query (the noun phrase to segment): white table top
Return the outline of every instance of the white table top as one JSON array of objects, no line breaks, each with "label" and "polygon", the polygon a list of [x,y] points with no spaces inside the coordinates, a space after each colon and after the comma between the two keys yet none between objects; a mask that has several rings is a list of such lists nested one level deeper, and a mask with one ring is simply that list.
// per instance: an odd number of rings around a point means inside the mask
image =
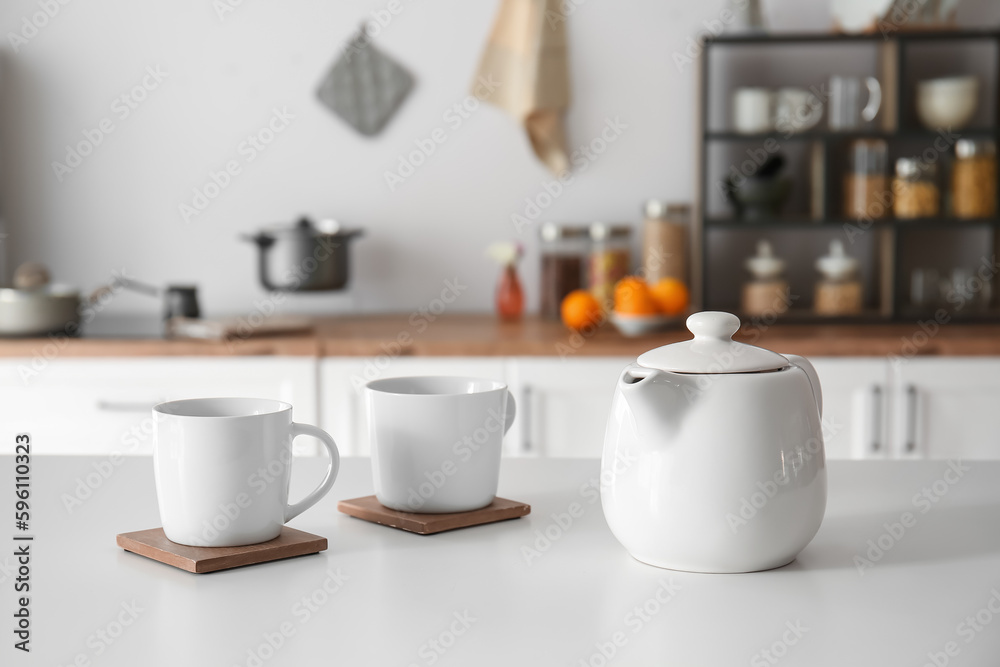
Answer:
[{"label": "white table top", "polygon": [[[825,521],[817,537],[791,566],[750,575],[704,575],[659,570],[632,560],[608,531],[596,494],[582,490],[600,471],[596,460],[506,460],[499,495],[532,504],[530,517],[432,536],[414,535],[350,518],[335,511],[336,500],[372,493],[368,460],[347,459],[331,495],[290,525],[329,537],[330,549],[322,554],[205,575],[190,574],[117,549],[115,534],[158,526],[151,459],[128,459],[70,515],[62,501],[102,458],[33,457],[32,654],[12,650],[13,576],[0,569],[0,632],[4,665],[69,665],[80,656],[94,665],[471,665],[853,665],[924,665],[929,654],[951,650],[950,665],[993,665],[1000,655],[1000,463],[970,463],[961,477],[946,473],[947,462],[830,462],[830,500]],[[0,542],[0,566],[13,563],[12,457],[0,457]],[[854,561],[906,511],[916,519],[887,552],[861,575]],[[299,460],[292,495],[301,495],[320,475],[320,461]],[[553,517],[580,502],[584,514],[563,530]],[[938,501],[913,500],[926,487]],[[599,651],[610,652],[617,637],[614,659],[606,662]],[[529,564],[525,554],[530,547],[540,551]],[[268,635],[281,646],[273,651],[265,642]],[[549,546],[538,535],[550,533]],[[301,601],[313,597],[312,610]]]}]

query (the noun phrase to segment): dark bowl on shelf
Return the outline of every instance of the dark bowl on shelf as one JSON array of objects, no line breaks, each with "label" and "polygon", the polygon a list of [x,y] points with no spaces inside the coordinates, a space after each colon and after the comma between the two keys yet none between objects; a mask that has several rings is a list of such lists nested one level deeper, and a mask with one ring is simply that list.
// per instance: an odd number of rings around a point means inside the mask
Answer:
[{"label": "dark bowl on shelf", "polygon": [[749,221],[775,218],[780,214],[790,195],[792,184],[790,178],[784,176],[770,177],[751,176],[747,178],[738,185],[731,184],[727,191],[729,200],[735,210],[736,217]]}]

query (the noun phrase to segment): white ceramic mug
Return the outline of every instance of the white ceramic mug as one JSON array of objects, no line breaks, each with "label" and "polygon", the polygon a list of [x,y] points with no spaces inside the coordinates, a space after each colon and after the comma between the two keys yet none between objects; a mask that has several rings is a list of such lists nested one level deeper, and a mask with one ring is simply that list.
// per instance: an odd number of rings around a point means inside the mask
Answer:
[{"label": "white ceramic mug", "polygon": [[503,437],[514,421],[515,403],[505,383],[487,379],[427,376],[388,378],[368,382],[365,390],[370,435],[375,494],[380,503],[394,510],[421,513],[441,513],[471,511],[488,505],[496,498]]},{"label": "white ceramic mug", "polygon": [[733,112],[733,123],[737,132],[748,134],[767,132],[773,129],[774,123],[774,109],[775,99],[771,89],[760,87],[742,87],[735,90],[732,97]]},{"label": "white ceramic mug", "polygon": [[[881,106],[882,96],[881,86],[878,80],[873,77],[862,78],[847,76],[831,76],[829,88],[830,93],[829,104],[829,125],[831,130],[852,130],[872,121],[876,116]],[[863,84],[867,88],[868,98],[867,104],[861,105],[861,90]]]},{"label": "white ceramic mug", "polygon": [[[164,402],[152,408],[155,424],[154,468],[160,515],[165,535],[172,541],[184,545],[210,547],[235,546],[265,542],[278,537],[284,524],[314,505],[331,489],[339,471],[339,452],[331,436],[319,428],[292,422],[292,405],[277,400],[246,398],[203,398]],[[325,477],[317,488],[298,503],[288,504],[288,496],[292,459],[292,439],[300,434],[316,437],[325,445],[330,455],[330,461]]]}]

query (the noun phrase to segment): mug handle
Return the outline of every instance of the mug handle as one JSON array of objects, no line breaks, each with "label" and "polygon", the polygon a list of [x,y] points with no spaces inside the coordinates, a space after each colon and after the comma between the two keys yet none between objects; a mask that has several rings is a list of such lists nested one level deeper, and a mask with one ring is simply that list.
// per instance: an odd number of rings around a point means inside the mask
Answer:
[{"label": "mug handle", "polygon": [[326,448],[330,456],[330,462],[325,476],[320,485],[300,502],[286,506],[284,514],[284,522],[286,523],[314,505],[329,492],[333,485],[339,472],[340,456],[336,443],[328,433],[318,427],[292,422],[292,439],[301,435],[307,435],[312,436],[320,440]]},{"label": "mug handle", "polygon": [[866,77],[865,83],[869,93],[869,99],[867,104],[862,110],[861,115],[864,121],[869,122],[875,118],[881,105],[882,99],[882,93],[879,81],[873,77]]},{"label": "mug handle", "polygon": [[504,436],[509,431],[514,421],[516,413],[516,402],[513,395],[508,388],[507,393],[507,405],[505,413],[505,417]]}]

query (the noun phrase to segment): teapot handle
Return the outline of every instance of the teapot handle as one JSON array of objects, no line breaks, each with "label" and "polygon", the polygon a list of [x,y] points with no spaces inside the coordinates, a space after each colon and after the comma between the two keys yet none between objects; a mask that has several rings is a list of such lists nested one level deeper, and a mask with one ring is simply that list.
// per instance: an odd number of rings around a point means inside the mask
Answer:
[{"label": "teapot handle", "polygon": [[819,377],[813,365],[806,358],[796,355],[786,354],[782,356],[785,356],[791,364],[803,370],[806,374],[809,380],[820,417],[822,419],[823,412],[822,407],[822,392]]}]

